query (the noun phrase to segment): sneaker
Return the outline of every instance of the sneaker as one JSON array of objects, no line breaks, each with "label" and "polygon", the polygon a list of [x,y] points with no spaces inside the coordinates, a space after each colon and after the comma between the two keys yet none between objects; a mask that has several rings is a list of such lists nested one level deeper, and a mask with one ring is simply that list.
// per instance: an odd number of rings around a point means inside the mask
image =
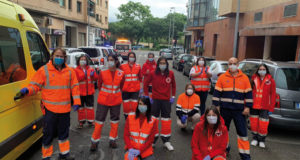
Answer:
[{"label": "sneaker", "polygon": [[265,143],[263,142],[259,142],[259,147],[261,148],[265,148]]},{"label": "sneaker", "polygon": [[110,140],[109,143],[109,147],[113,148],[114,149],[118,147],[116,141],[114,140]]},{"label": "sneaker", "polygon": [[170,151],[174,151],[174,147],[172,146],[170,142],[166,142],[165,144],[164,142],[164,146]]},{"label": "sneaker", "polygon": [[70,155],[66,156],[68,157],[60,157],[59,155],[58,160],[75,160],[75,157]]},{"label": "sneaker", "polygon": [[256,140],[252,140],[251,143],[252,146],[257,146],[258,145],[258,141]]},{"label": "sneaker", "polygon": [[182,132],[186,132],[187,131],[186,128],[181,128],[181,130]]},{"label": "sneaker", "polygon": [[91,152],[95,152],[98,148],[98,144],[96,143],[92,143],[90,149]]}]

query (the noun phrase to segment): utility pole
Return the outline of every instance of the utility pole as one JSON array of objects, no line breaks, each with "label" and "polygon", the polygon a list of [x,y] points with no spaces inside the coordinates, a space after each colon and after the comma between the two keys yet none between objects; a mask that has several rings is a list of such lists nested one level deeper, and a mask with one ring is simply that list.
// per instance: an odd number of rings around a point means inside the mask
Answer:
[{"label": "utility pole", "polygon": [[173,47],[174,34],[174,30],[175,16],[175,9],[173,6],[173,13],[172,20],[173,18],[172,32],[172,45]]},{"label": "utility pole", "polygon": [[239,34],[238,36],[239,25],[239,21],[240,7],[240,0],[236,0],[238,1],[237,4],[236,19],[235,27],[234,40],[233,53],[233,57],[236,57],[237,59],[237,44],[238,38]]},{"label": "utility pole", "polygon": [[[168,48],[170,48],[170,44],[171,30],[171,17],[170,18],[169,29],[168,42]],[[169,13],[172,13],[171,12],[172,8],[171,8]],[[172,16],[170,14],[168,15]]]}]

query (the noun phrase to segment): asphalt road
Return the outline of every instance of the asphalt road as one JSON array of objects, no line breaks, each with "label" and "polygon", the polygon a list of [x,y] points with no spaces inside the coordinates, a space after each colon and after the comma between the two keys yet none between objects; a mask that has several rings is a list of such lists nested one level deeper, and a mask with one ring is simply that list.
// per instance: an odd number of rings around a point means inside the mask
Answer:
[{"label": "asphalt road", "polygon": [[[124,127],[124,118],[122,113],[119,128],[119,138],[118,143],[119,147],[116,149],[111,149],[108,147],[109,123],[109,116],[107,117],[100,142],[98,151],[95,153],[89,153],[90,141],[93,129],[86,126],[82,129],[76,129],[77,124],[77,113],[72,111],[71,116],[70,138],[71,150],[71,154],[74,155],[77,160],[119,160],[123,159],[124,151],[123,133]],[[266,141],[266,149],[262,149],[257,147],[251,147],[251,157],[255,160],[300,160],[300,131],[292,131],[284,129],[277,129],[271,128],[269,131],[269,135]],[[175,105],[173,105],[172,116],[172,135],[171,142],[176,150],[169,153],[163,146],[161,140],[158,141],[154,150],[155,157],[159,160],[182,160],[191,159],[192,152],[191,151],[190,143],[192,135],[192,131],[182,132],[176,125]],[[41,142],[39,141],[20,157],[18,158],[21,160],[36,160],[41,159]],[[231,146],[231,152],[227,159],[236,160],[240,160],[237,148],[237,138],[234,125],[232,124],[229,134]],[[176,78],[177,88],[176,94],[177,96],[183,92],[185,86],[189,81],[188,77],[183,76],[181,72],[176,71],[173,69]],[[142,65],[146,61],[148,52],[142,51],[137,52],[137,62]],[[57,140],[55,139],[53,143],[54,145],[54,150],[53,159],[57,158],[59,154]],[[206,104],[207,106],[211,105],[211,94],[207,100]],[[169,61],[170,69],[172,68],[172,61]],[[155,52],[157,58],[159,52]],[[252,139],[249,131],[249,139]],[[96,105],[96,98],[95,103]]]}]

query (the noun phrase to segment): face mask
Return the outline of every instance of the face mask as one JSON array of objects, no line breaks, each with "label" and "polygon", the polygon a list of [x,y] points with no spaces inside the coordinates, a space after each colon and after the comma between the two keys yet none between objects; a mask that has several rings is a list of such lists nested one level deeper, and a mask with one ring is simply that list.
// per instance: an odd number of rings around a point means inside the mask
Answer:
[{"label": "face mask", "polygon": [[266,70],[260,70],[258,71],[259,75],[264,76],[266,75]]},{"label": "face mask", "polygon": [[113,61],[108,61],[108,66],[110,67],[114,67],[115,66],[115,62]]},{"label": "face mask", "polygon": [[160,70],[163,71],[166,69],[166,65],[159,65]]},{"label": "face mask", "polygon": [[217,116],[207,116],[207,120],[209,124],[216,124],[218,119]]},{"label": "face mask", "polygon": [[139,105],[138,108],[141,113],[146,113],[147,109],[147,105]]},{"label": "face mask", "polygon": [[237,70],[237,65],[230,65],[229,68],[231,71],[232,72],[238,71]]},{"label": "face mask", "polygon": [[198,61],[198,65],[203,66],[204,65],[204,61]]},{"label": "face mask", "polygon": [[187,89],[187,95],[192,95],[194,91],[192,90],[194,89]]},{"label": "face mask", "polygon": [[62,65],[64,62],[64,58],[60,58],[56,57],[54,59],[54,64],[57,65]]},{"label": "face mask", "polygon": [[84,60],[80,60],[80,64],[81,66],[85,66],[86,65],[86,61]]},{"label": "face mask", "polygon": [[134,62],[135,60],[135,58],[129,58],[130,63],[131,62]]},{"label": "face mask", "polygon": [[148,58],[148,59],[151,63],[154,59],[155,58]]}]

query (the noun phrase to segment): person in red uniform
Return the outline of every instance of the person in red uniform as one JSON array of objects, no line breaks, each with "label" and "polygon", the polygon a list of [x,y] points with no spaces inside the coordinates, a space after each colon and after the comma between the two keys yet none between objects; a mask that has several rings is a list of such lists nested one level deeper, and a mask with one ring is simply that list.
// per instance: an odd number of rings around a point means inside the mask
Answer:
[{"label": "person in red uniform", "polygon": [[127,117],[129,113],[133,112],[134,113],[138,104],[138,100],[140,88],[140,84],[142,80],[141,67],[140,65],[136,63],[136,55],[134,52],[130,52],[128,55],[128,63],[120,65],[120,69],[125,72],[124,73],[125,77],[125,81],[122,89],[123,107],[123,111],[125,118]]},{"label": "person in red uniform", "polygon": [[[149,77],[150,73],[154,71],[156,68],[156,63],[154,59],[155,56],[154,53],[150,53],[152,52],[148,53],[148,58],[147,60],[143,65],[142,69],[143,83],[145,83],[145,80]],[[152,84],[150,83],[148,87],[149,95],[149,97],[153,98],[152,97]],[[144,92],[140,93],[143,94],[143,93]]]},{"label": "person in red uniform", "polygon": [[109,137],[109,146],[112,148],[117,148],[117,144],[116,142],[118,135],[118,128],[120,116],[120,109],[122,101],[121,89],[123,85],[124,81],[124,72],[119,69],[120,63],[117,56],[109,53],[108,58],[108,65],[109,69],[103,70],[100,72],[98,80],[99,93],[98,98],[98,102],[95,121],[95,127],[91,139],[92,143],[90,149],[93,152],[97,150],[99,141],[100,141],[102,130],[108,111],[110,111],[110,125],[111,125]]},{"label": "person in red uniform", "polygon": [[44,124],[43,128],[42,151],[42,158],[46,160],[50,160],[53,152],[53,146],[52,142],[55,136],[55,132],[58,132],[58,140],[60,152],[59,155],[59,159],[64,160],[69,160],[76,159],[72,156],[70,156],[70,143],[68,138],[69,136],[71,101],[72,97],[74,102],[73,108],[75,112],[80,106],[80,96],[79,85],[77,80],[75,71],[69,67],[65,64],[66,60],[66,53],[62,48],[57,48],[52,53],[50,62],[45,65],[38,70],[33,77],[28,87],[23,88],[20,92],[24,95],[28,95],[28,96],[36,94],[41,90],[42,99],[42,103],[44,106],[45,113],[43,118]]},{"label": "person in red uniform", "polygon": [[82,55],[78,58],[77,63],[77,67],[75,70],[79,84],[81,102],[81,106],[78,110],[78,119],[79,123],[78,128],[81,129],[86,121],[87,121],[90,126],[94,125],[93,124],[95,115],[94,114],[94,95],[95,91],[94,84],[93,82],[97,80],[98,76],[94,69],[91,68],[88,63],[88,59],[87,59],[86,55]]},{"label": "person in red uniform", "polygon": [[[161,117],[161,130],[160,135],[165,147],[170,151],[173,151],[174,149],[170,142],[171,132],[171,123],[172,123],[170,115],[171,113],[171,106],[174,102],[175,100],[176,88],[176,84],[174,75],[173,71],[169,70],[169,65],[166,58],[164,57],[160,57],[157,62],[157,66],[155,71],[151,72],[149,76],[146,80],[144,84],[144,92],[145,96],[149,98],[149,92],[148,87],[151,82],[152,84],[152,90],[153,96],[150,100],[152,104],[152,116],[153,116],[157,119]],[[157,132],[156,137],[154,143],[155,143],[158,138],[158,134]]]},{"label": "person in red uniform", "polygon": [[124,156],[125,160],[137,160],[137,158],[140,158],[140,160],[153,160],[155,159],[153,155],[153,149],[152,145],[155,137],[155,135],[157,132],[157,120],[153,117],[151,115],[151,106],[149,98],[141,98],[140,97],[138,106],[135,112],[136,113],[131,113],[129,114],[125,124],[124,135],[125,148],[127,151]]},{"label": "person in red uniform", "polygon": [[268,131],[269,119],[269,114],[271,114],[274,110],[275,105],[276,101],[276,85],[274,80],[270,74],[268,67],[264,64],[260,64],[255,74],[251,77],[253,92],[253,108],[250,109],[250,120],[251,130],[253,135],[253,139],[251,143],[251,145],[255,146],[259,145],[259,147],[264,148],[265,148],[265,139],[267,135]]},{"label": "person in red uniform", "polygon": [[201,118],[199,123],[197,124],[193,133],[191,144],[192,152],[192,160],[226,160],[226,150],[228,139],[228,131],[217,107],[213,106],[212,106],[206,110],[204,115]]}]

